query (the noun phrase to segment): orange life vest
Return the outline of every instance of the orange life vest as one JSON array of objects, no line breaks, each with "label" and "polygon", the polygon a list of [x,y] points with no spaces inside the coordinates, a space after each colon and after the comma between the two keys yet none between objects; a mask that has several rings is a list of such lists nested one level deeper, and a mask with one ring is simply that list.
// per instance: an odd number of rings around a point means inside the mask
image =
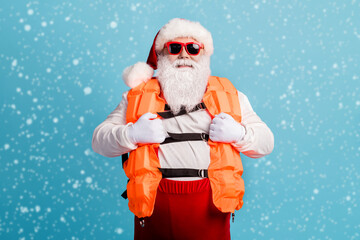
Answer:
[{"label": "orange life vest", "polygon": [[[222,212],[233,212],[240,209],[243,205],[244,183],[241,177],[243,170],[239,152],[229,143],[212,142],[209,138],[208,143],[210,147],[210,163],[208,169],[208,176],[211,186],[213,203]],[[137,217],[141,218],[151,216],[153,211],[157,190],[159,183],[162,178],[162,174],[159,169],[160,165],[157,153],[158,144],[140,144],[137,149],[131,151],[128,159],[124,164],[124,169],[125,173],[129,179],[127,186],[127,194],[129,201],[129,208]],[[236,89],[228,79],[211,76],[209,79],[207,89],[203,97],[203,101],[209,114],[213,117],[222,112],[226,113],[232,116],[236,121],[241,122],[241,115],[240,106]],[[147,82],[141,84],[130,90],[127,97],[128,103],[126,121],[135,123],[142,115],[148,112],[155,113],[164,111],[165,105],[165,100],[160,97],[160,86],[156,78],[152,78]]]}]

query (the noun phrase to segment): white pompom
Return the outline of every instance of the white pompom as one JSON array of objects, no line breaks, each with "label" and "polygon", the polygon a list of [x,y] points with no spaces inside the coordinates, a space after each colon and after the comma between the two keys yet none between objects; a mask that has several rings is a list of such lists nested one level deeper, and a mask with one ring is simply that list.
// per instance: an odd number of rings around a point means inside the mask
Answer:
[{"label": "white pompom", "polygon": [[123,71],[123,75],[122,76],[125,83],[125,84],[131,88],[133,88],[137,86],[143,82],[147,82],[148,80],[152,78],[154,71],[152,67],[144,62],[139,62],[129,67],[128,67]]}]

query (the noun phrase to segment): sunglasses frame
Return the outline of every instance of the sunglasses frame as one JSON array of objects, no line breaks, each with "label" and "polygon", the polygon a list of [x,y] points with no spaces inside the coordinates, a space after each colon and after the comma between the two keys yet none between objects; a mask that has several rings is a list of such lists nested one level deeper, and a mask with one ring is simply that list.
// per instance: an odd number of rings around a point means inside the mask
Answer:
[{"label": "sunglasses frame", "polygon": [[[166,47],[168,51],[169,54],[172,55],[179,55],[182,51],[185,45],[185,49],[188,54],[192,56],[196,56],[199,55],[201,49],[204,49],[204,45],[201,43],[193,42],[189,42],[185,43],[174,41],[169,41],[171,42],[167,42],[164,47]],[[187,50],[187,46],[190,44],[195,44],[199,45],[200,48],[199,49],[198,53],[196,54],[189,53],[188,48]],[[173,54],[175,53],[171,53],[169,48],[170,46],[170,44],[180,44],[181,46],[181,51],[180,49],[179,53]]]}]

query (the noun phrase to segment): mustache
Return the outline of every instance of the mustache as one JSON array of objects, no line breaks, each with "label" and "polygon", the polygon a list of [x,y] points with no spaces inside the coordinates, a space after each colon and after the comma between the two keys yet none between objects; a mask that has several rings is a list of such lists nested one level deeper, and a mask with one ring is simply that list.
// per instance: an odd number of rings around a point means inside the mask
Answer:
[{"label": "mustache", "polygon": [[199,69],[199,64],[196,62],[190,59],[177,59],[172,63],[172,67],[175,68],[176,68],[180,66],[184,66],[183,65],[192,67],[194,69]]}]

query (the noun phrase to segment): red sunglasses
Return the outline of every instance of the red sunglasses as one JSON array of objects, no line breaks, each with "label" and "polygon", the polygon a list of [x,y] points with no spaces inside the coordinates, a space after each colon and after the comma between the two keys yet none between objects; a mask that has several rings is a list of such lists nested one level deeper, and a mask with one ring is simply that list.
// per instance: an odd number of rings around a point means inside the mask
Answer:
[{"label": "red sunglasses", "polygon": [[201,44],[194,42],[189,42],[185,43],[172,41],[171,42],[167,42],[165,45],[165,47],[167,47],[169,54],[173,55],[177,55],[180,54],[184,46],[185,46],[186,52],[190,55],[195,56],[199,54],[201,49],[205,48],[204,47],[203,44]]}]

